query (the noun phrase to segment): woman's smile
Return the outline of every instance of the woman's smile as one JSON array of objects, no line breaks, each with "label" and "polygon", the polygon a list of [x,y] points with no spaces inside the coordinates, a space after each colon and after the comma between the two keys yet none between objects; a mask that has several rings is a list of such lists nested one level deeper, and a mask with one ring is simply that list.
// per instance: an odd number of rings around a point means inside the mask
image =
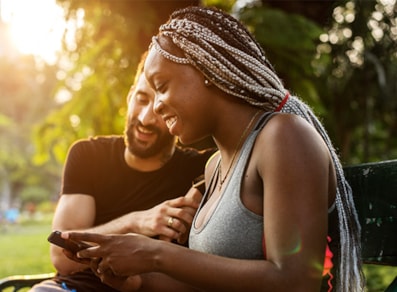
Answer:
[{"label": "woman's smile", "polygon": [[177,117],[175,116],[171,116],[173,117],[166,118],[165,121],[168,128],[171,133],[172,127],[176,124],[177,120]]}]

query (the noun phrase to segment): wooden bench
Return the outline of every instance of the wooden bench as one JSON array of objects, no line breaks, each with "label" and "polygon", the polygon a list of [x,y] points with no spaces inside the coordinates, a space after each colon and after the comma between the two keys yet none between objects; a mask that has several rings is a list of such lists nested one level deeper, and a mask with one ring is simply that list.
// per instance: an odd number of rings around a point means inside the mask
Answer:
[{"label": "wooden bench", "polygon": [[[353,191],[355,204],[358,212],[359,218],[362,228],[362,260],[366,264],[397,266],[397,160],[392,160],[373,163],[368,163],[350,166],[344,168],[345,173]],[[23,287],[28,287],[53,275],[51,274],[43,275],[13,276],[0,280],[0,292],[9,287],[14,287],[13,291],[17,291]],[[397,272],[396,276],[385,291],[390,292],[397,291]]]}]

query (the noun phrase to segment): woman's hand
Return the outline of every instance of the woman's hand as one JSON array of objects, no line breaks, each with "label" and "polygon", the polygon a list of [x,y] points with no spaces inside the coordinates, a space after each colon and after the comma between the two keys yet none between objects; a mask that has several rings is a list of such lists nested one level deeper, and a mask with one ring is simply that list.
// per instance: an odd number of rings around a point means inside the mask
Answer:
[{"label": "woman's hand", "polygon": [[88,258],[83,258],[77,257],[76,253],[74,253],[68,250],[64,249],[62,250],[66,257],[78,263],[83,264],[89,266],[91,266],[91,263],[92,259]]},{"label": "woman's hand", "polygon": [[100,268],[98,267],[102,259],[98,258],[91,261],[91,266],[90,264],[91,269],[96,276],[101,279],[102,282],[114,288],[119,291],[137,291],[141,288],[142,284],[142,279],[140,275],[132,276],[118,276],[113,273],[111,269],[106,270],[105,272],[101,272]]},{"label": "woman's hand", "polygon": [[[163,242],[140,235],[135,234],[115,235],[105,235],[90,233],[84,233],[72,232],[70,233],[62,233],[62,237],[80,241],[93,242],[96,246],[77,252],[77,257],[84,262],[89,259],[89,263],[92,269],[96,269],[96,273],[100,274],[111,273],[116,276],[131,276],[148,272],[156,272],[155,261],[155,255],[159,244],[165,244]],[[94,259],[102,259],[96,261]]]},{"label": "woman's hand", "polygon": [[89,266],[95,275],[100,278],[102,282],[120,291],[138,291],[142,284],[142,279],[140,275],[132,276],[116,276],[110,268],[100,268],[99,265],[103,259],[99,257],[94,258],[86,257],[80,257],[76,254],[65,249],[64,248],[63,252],[68,258],[76,262]]}]

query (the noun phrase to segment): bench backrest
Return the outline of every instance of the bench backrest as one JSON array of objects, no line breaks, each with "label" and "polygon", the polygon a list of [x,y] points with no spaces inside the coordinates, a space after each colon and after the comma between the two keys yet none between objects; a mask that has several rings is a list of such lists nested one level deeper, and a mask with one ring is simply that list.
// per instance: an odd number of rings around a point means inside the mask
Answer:
[{"label": "bench backrest", "polygon": [[348,181],[353,191],[353,195],[362,229],[362,258],[364,263],[389,265],[393,266],[397,266],[397,160],[391,160],[375,163],[368,163],[345,167],[344,170]]}]

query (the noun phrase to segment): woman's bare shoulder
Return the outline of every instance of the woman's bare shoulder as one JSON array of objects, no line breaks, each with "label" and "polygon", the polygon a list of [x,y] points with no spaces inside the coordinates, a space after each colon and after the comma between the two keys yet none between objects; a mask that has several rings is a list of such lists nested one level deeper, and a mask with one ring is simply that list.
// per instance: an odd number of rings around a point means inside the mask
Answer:
[{"label": "woman's bare shoulder", "polygon": [[319,159],[325,161],[329,159],[329,151],[324,141],[313,125],[301,117],[293,114],[287,114],[281,113],[273,116],[268,122],[259,134],[254,151],[263,159],[267,160],[279,158],[291,160],[299,160],[306,159],[307,161]]}]

